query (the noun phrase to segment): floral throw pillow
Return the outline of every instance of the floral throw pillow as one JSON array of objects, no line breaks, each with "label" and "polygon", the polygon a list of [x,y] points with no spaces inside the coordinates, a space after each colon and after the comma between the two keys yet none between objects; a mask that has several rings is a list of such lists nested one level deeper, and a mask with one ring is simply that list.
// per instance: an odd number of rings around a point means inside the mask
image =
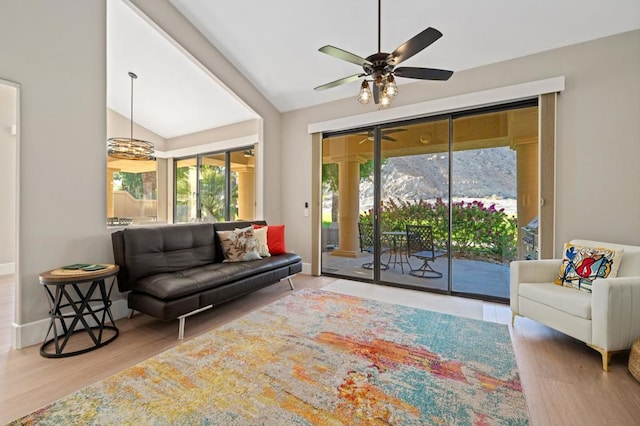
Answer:
[{"label": "floral throw pillow", "polygon": [[616,277],[623,251],[604,248],[596,248],[574,245],[567,242],[564,246],[564,255],[559,274],[555,282],[556,284],[574,288],[591,293],[593,281],[597,278]]},{"label": "floral throw pillow", "polygon": [[262,259],[258,252],[258,243],[253,233],[253,228],[250,226],[242,229],[236,229],[232,231],[216,231],[220,239],[224,257],[224,262],[238,262]]}]

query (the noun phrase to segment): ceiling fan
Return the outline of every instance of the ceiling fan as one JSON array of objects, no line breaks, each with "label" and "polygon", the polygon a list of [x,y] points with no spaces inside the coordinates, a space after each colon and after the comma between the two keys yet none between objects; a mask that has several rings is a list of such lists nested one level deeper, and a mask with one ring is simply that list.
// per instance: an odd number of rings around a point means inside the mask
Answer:
[{"label": "ceiling fan", "polygon": [[[381,133],[381,139],[392,142],[396,142],[397,139],[387,135],[395,133],[404,132],[408,129],[400,128],[396,129],[382,130]],[[373,130],[369,130],[368,132],[364,133],[357,133],[360,135],[365,135],[367,136],[358,143],[361,144],[365,142],[374,140],[374,135]]]},{"label": "ceiling fan", "polygon": [[[446,81],[451,77],[453,71],[432,68],[404,67],[394,68],[399,64],[423,50],[441,37],[443,33],[433,28],[429,27],[404,43],[391,53],[381,52],[381,0],[378,0],[378,52],[364,58],[330,45],[322,46],[319,51],[342,60],[362,66],[363,72],[339,79],[329,83],[316,87],[315,90],[324,90],[355,81],[362,77],[365,77],[357,100],[363,104],[367,104],[373,95],[374,101],[382,108],[389,108],[392,99],[398,92],[395,77],[400,77],[427,80],[435,80]],[[373,84],[373,94],[369,88],[369,82],[366,77],[371,77]]]}]

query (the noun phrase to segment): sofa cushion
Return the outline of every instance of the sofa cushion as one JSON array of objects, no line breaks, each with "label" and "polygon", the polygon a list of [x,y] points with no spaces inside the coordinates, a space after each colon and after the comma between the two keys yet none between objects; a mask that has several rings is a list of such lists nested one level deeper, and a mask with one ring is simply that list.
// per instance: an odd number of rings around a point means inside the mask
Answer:
[{"label": "sofa cushion", "polygon": [[274,255],[277,255],[286,253],[285,234],[285,225],[272,225],[264,226],[257,224],[253,224],[254,228],[259,229],[263,228],[267,228],[267,239],[269,248],[269,252]]},{"label": "sofa cushion", "polygon": [[258,252],[258,243],[254,235],[252,225],[248,227],[226,231],[216,231],[220,240],[221,245],[224,257],[224,262],[241,262],[262,259]]},{"label": "sofa cushion", "polygon": [[548,306],[553,308],[584,319],[591,320],[591,294],[586,292],[580,292],[568,287],[559,286],[551,282],[549,283],[521,283],[519,287],[519,296]]},{"label": "sofa cushion", "polygon": [[590,293],[593,281],[598,278],[616,277],[624,249],[612,249],[601,247],[590,247],[566,243],[563,251],[564,255],[558,276],[555,282],[556,284],[570,287]]},{"label": "sofa cushion", "polygon": [[290,265],[302,262],[300,256],[293,254],[286,254],[261,259],[250,262],[214,263],[175,272],[158,274],[141,278],[129,286],[136,292],[141,292],[165,300],[169,300],[186,296],[206,290],[231,283],[241,279],[279,268],[286,268]]},{"label": "sofa cushion", "polygon": [[233,230],[239,228],[245,228],[254,224],[266,225],[266,222],[262,220],[257,220],[253,221],[239,221],[221,222],[217,222],[213,223],[214,231],[214,239],[217,246],[215,262],[223,262],[224,258],[221,246],[219,237],[216,231],[226,231]]},{"label": "sofa cushion", "polygon": [[267,257],[271,256],[268,245],[267,234],[267,227],[263,227],[259,228],[254,228],[254,237],[256,238],[258,245],[258,252],[261,257]]},{"label": "sofa cushion", "polygon": [[200,224],[177,225],[143,228],[128,228],[123,231],[124,253],[124,259],[128,273],[128,281],[135,281],[143,277],[160,273],[167,273],[208,264],[214,261],[216,254],[214,238],[214,230],[211,224]]}]

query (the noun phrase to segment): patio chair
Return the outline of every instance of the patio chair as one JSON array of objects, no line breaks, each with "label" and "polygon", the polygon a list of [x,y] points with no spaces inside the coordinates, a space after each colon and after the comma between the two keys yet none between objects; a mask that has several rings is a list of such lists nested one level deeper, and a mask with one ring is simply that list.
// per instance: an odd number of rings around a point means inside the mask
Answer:
[{"label": "patio chair", "polygon": [[[372,224],[366,224],[358,222],[359,237],[359,241],[360,247],[361,252],[367,252],[373,255],[375,246],[374,241],[374,232]],[[390,252],[392,248],[381,245],[380,250],[380,258],[381,260],[382,254]],[[361,266],[366,269],[374,269],[374,262],[369,262],[367,263],[363,263]],[[380,266],[381,270],[387,270],[390,265],[380,262]]]},{"label": "patio chair", "polygon": [[439,257],[446,255],[446,251],[439,251],[435,249],[434,244],[432,227],[427,225],[406,225],[407,243],[407,253],[409,257],[415,257],[423,261],[422,265],[417,269],[411,269],[409,274],[423,278],[441,278],[443,274],[433,269],[430,263],[435,261]]}]

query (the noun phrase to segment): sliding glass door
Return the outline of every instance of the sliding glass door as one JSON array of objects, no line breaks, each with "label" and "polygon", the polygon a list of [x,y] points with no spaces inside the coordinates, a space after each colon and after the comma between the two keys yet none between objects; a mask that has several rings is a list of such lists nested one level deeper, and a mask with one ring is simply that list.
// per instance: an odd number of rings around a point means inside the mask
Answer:
[{"label": "sliding glass door", "polygon": [[503,299],[509,299],[509,264],[512,260],[532,258],[537,250],[534,243],[538,205],[538,109],[536,105],[525,105],[488,112],[467,114],[453,117],[452,184],[452,277],[451,283],[453,292]]},{"label": "sliding glass door", "polygon": [[376,276],[380,255],[377,240],[378,230],[371,221],[364,220],[375,205],[376,195],[374,191],[374,145],[373,130],[363,129],[355,131],[337,134],[324,138],[322,160],[322,185],[323,189],[322,206],[322,272],[332,274],[360,279],[373,280]]},{"label": "sliding glass door", "polygon": [[449,231],[448,207],[449,203],[449,119],[437,119],[380,128],[380,165],[381,207],[380,216],[381,238],[385,253],[382,259],[389,266],[381,272],[380,281],[413,288],[448,291],[449,273],[449,253],[448,249]]},{"label": "sliding glass door", "polygon": [[538,179],[540,167],[538,163],[538,103],[534,100],[495,108],[447,115],[325,135],[323,141],[323,187],[322,272],[398,286],[501,300],[509,299],[509,262],[516,259],[536,258],[538,254]]}]

